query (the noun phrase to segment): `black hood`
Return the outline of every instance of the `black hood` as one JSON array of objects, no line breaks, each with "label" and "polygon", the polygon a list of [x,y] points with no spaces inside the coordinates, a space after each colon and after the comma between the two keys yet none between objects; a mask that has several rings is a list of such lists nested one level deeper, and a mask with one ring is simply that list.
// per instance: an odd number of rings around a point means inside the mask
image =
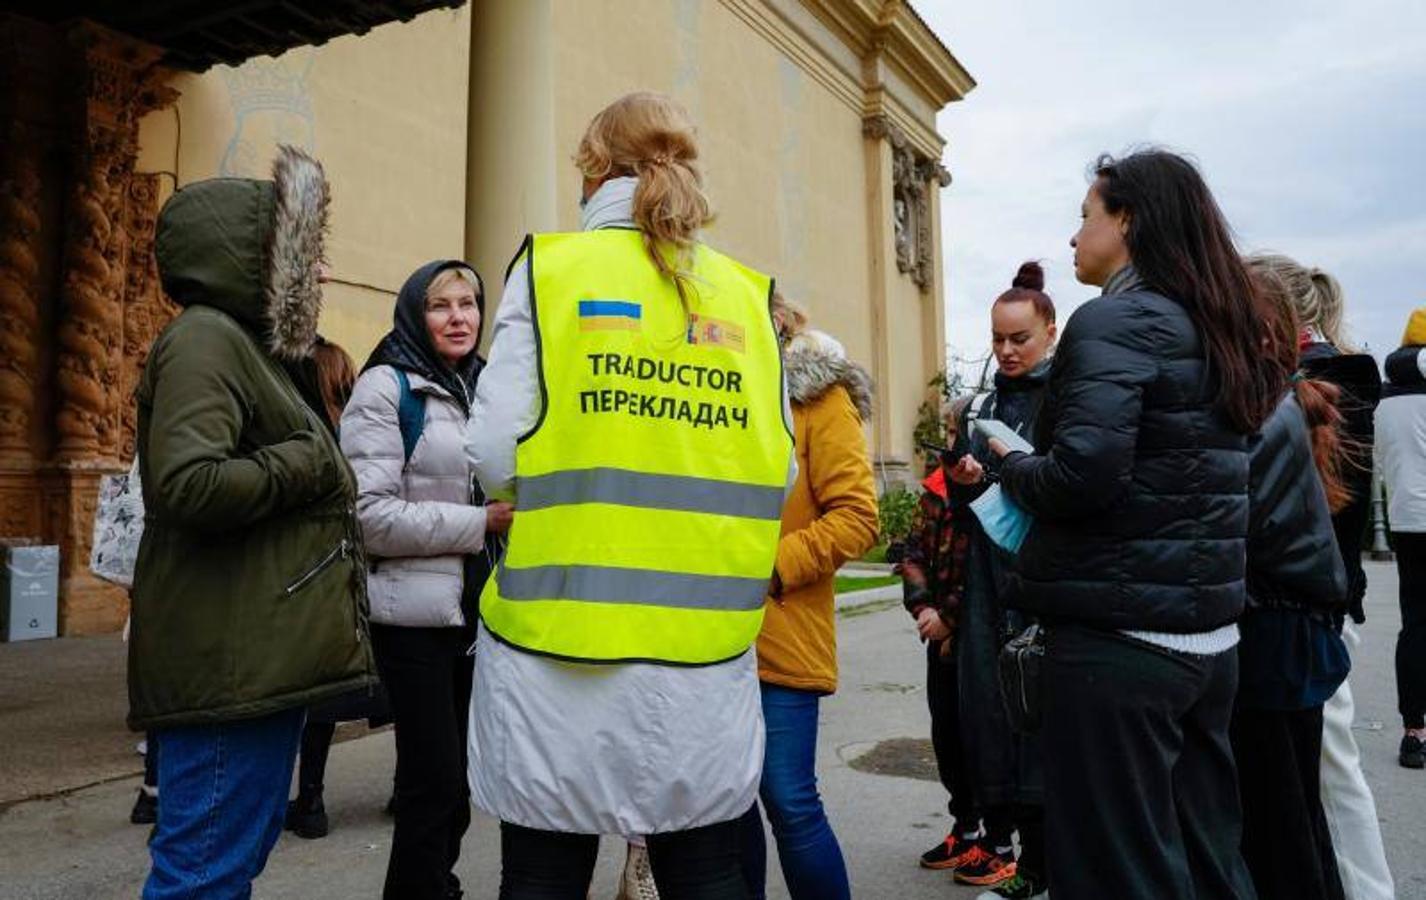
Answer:
[{"label": "black hood", "polygon": [[468,414],[476,382],[484,361],[474,350],[454,368],[445,363],[437,353],[425,321],[427,292],[431,283],[440,272],[454,267],[465,267],[476,273],[477,285],[476,300],[481,319],[475,339],[478,347],[485,322],[485,312],[483,280],[473,266],[460,260],[434,260],[419,268],[408,277],[396,299],[392,330],[384,336],[373,351],[363,367],[363,371],[379,365],[390,365],[418,375],[445,388]]},{"label": "black hood", "polygon": [[1387,380],[1395,391],[1408,391],[1417,392],[1426,382],[1426,374],[1423,370],[1420,360],[1421,353],[1426,352],[1426,347],[1415,345],[1406,345],[1392,352],[1386,359],[1385,368]]},{"label": "black hood", "polygon": [[1382,380],[1379,368],[1374,358],[1364,353],[1310,352],[1305,349],[1300,357],[1301,370],[1309,377],[1329,382],[1338,386],[1349,393],[1356,402],[1373,410],[1380,399]]}]

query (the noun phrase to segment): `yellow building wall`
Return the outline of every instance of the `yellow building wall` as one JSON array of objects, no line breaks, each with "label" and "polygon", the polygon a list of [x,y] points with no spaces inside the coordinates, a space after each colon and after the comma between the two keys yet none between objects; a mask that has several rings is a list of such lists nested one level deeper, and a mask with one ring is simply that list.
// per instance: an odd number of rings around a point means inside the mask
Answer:
[{"label": "yellow building wall", "polygon": [[[672,94],[688,108],[700,128],[701,161],[718,220],[707,232],[708,243],[774,276],[785,294],[809,306],[816,326],[841,339],[852,358],[872,369],[885,334],[874,328],[872,286],[876,277],[869,209],[867,141],[863,136],[859,89],[804,40],[795,55],[754,26],[760,4],[690,0],[622,0],[614,17],[605,6],[566,0],[490,0],[476,9],[473,41],[469,255],[485,272],[502,273],[524,232],[578,227],[581,178],[570,159],[592,115],[628,90],[652,89]],[[887,391],[889,425],[871,432],[884,452],[907,460],[920,387],[937,367],[923,356],[923,308],[937,304],[903,276],[891,305],[905,311],[891,323],[907,351],[896,360],[896,387]],[[804,14],[799,26],[819,27]],[[886,227],[890,228],[888,167]]]},{"label": "yellow building wall", "polygon": [[297,48],[277,58],[260,57],[235,68],[219,66],[199,75],[181,74],[170,83],[181,93],[175,108],[154,113],[141,122],[138,171],[171,173],[166,189],[214,176],[267,177],[277,143],[290,143],[306,149],[323,162],[332,188],[332,226],[327,248],[334,281],[326,286],[321,328],[326,336],[345,347],[359,366],[390,324],[395,293],[412,270],[434,257],[461,257],[465,242],[467,96],[471,11],[469,5],[375,28],[365,35],[340,37],[323,46]]},{"label": "yellow building wall", "polygon": [[[774,276],[786,294],[810,307],[816,326],[834,334],[880,381],[879,408],[868,430],[878,456],[903,463],[911,458],[911,430],[925,382],[942,363],[942,278],[926,293],[896,269],[891,236],[890,155],[886,143],[862,136],[865,96],[856,54],[797,0],[621,0],[617,6],[574,0],[480,0],[330,42],[174,80],[180,101],[141,123],[139,170],[170,172],[178,185],[221,174],[264,178],[277,142],[291,142],[312,151],[327,167],[334,197],[329,256],[336,282],[328,285],[321,329],[361,362],[389,326],[393,297],[409,271],[430,258],[464,256],[476,265],[489,287],[488,315],[494,315],[506,266],[525,232],[577,228],[580,178],[570,159],[589,118],[611,100],[632,89],[670,92],[688,107],[700,127],[704,172],[718,218],[706,236],[711,244]],[[889,69],[880,75],[901,122],[934,136],[932,105]]]},{"label": "yellow building wall", "polygon": [[870,312],[866,299],[869,253],[860,115],[721,2],[693,0],[628,0],[614,21],[591,4],[560,3],[556,26],[556,82],[562,89],[557,106],[556,139],[561,151],[559,178],[560,227],[577,227],[580,177],[568,159],[592,116],[615,97],[634,89],[668,91],[688,108],[700,128],[700,145],[707,186],[718,217],[707,233],[709,243],[774,276],[784,293],[810,307],[816,325],[843,340],[851,357],[868,364],[871,357]]}]

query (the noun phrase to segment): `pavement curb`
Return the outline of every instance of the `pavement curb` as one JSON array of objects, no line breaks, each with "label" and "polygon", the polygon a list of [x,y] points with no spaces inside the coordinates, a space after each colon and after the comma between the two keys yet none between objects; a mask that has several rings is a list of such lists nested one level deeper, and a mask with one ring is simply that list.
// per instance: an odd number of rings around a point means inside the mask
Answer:
[{"label": "pavement curb", "polygon": [[895,584],[839,594],[835,596],[835,609],[839,613],[865,606],[890,601],[901,602],[903,590],[901,584]]}]

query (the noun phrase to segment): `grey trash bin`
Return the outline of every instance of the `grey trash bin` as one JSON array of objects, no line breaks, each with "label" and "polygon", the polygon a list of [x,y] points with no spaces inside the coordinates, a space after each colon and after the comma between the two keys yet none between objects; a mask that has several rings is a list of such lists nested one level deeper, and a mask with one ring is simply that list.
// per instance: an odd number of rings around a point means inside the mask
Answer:
[{"label": "grey trash bin", "polygon": [[4,564],[0,568],[0,640],[10,642],[57,637],[57,594],[60,556],[58,546],[0,546]]}]

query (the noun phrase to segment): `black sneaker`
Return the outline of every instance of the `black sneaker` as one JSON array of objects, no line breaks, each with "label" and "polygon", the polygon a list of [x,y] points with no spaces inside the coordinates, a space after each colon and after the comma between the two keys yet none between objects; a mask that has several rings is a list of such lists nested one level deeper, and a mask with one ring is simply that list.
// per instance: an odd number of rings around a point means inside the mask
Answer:
[{"label": "black sneaker", "polygon": [[1047,900],[1049,895],[1046,887],[1032,878],[1025,877],[1017,873],[991,890],[984,892],[977,896],[976,900],[999,900],[1004,897],[1008,900]]},{"label": "black sneaker", "polygon": [[1406,734],[1402,739],[1399,752],[1399,762],[1402,767],[1413,769],[1421,769],[1426,768],[1426,750],[1421,739],[1410,734]]},{"label": "black sneaker", "polygon": [[156,824],[158,816],[157,796],[149,794],[141,788],[130,814],[129,820],[132,824],[141,825],[146,824],[151,825]]},{"label": "black sneaker", "polygon": [[920,856],[920,867],[937,870],[956,869],[969,858],[971,849],[975,842],[974,838],[969,839],[960,837],[953,832],[947,834],[943,840]]},{"label": "black sneaker", "polygon": [[983,842],[978,842],[973,848],[966,861],[955,870],[953,878],[957,883],[986,887],[993,887],[1009,880],[1016,874],[1017,865],[1013,853],[1001,854],[996,852]]},{"label": "black sneaker", "polygon": [[329,824],[321,794],[301,794],[288,804],[285,821],[285,829],[304,839],[319,839],[329,835]]}]

